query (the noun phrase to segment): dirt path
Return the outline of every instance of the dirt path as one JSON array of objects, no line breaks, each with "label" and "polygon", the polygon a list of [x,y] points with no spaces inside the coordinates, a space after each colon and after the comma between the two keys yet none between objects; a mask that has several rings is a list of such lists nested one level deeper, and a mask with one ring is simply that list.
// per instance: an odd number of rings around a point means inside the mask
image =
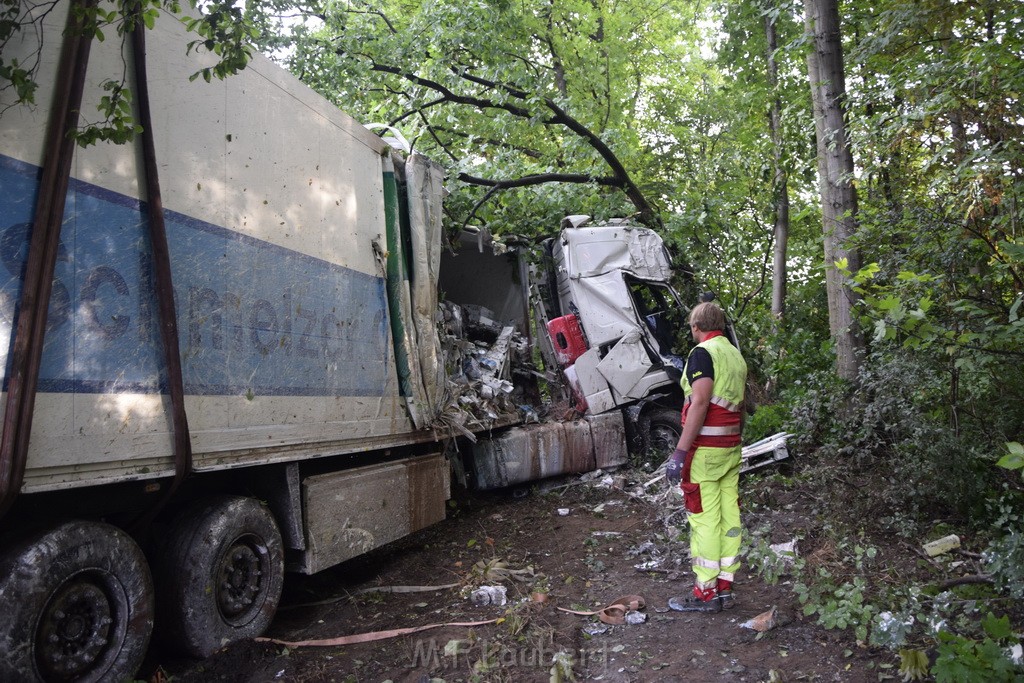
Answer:
[{"label": "dirt path", "polygon": [[[282,608],[268,635],[286,641],[334,638],[352,634],[441,623],[502,619],[499,623],[471,628],[447,626],[387,640],[344,646],[288,648],[268,642],[240,642],[202,662],[174,660],[154,648],[140,677],[179,681],[447,681],[550,681],[553,657],[569,658],[577,681],[876,681],[891,670],[892,656],[858,648],[850,636],[803,622],[789,590],[743,575],[737,586],[737,607],[717,614],[683,614],[667,611],[666,600],[691,586],[684,544],[670,540],[663,519],[665,511],[613,489],[577,483],[557,490],[509,492],[460,500],[446,521],[388,548],[312,577],[289,576]],[[593,617],[572,615],[556,608],[595,611],[626,594],[639,594],[646,602],[644,623],[606,626]],[[467,592],[484,584],[499,584],[500,560],[516,571],[531,567],[534,577],[504,578],[509,605],[474,605]],[[458,582],[460,587],[417,593],[354,592],[372,586],[428,586]],[[778,626],[762,634],[739,625],[775,606]],[[547,591],[547,602],[530,602],[529,594],[539,588]],[[489,571],[489,579],[479,577],[481,568]]]}]

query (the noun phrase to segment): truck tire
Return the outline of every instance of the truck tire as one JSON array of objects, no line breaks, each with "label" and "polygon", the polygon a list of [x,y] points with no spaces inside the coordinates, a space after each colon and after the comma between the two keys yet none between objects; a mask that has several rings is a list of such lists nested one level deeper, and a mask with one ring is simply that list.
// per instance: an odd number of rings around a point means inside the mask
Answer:
[{"label": "truck tire", "polygon": [[159,554],[160,560],[156,573],[159,611],[158,633],[162,642],[184,654],[203,659],[232,642],[261,635],[269,625],[276,611],[283,584],[283,544],[277,524],[269,510],[254,499],[234,496],[219,496],[201,501],[184,512],[175,522]]},{"label": "truck tire", "polygon": [[17,542],[0,561],[0,681],[113,681],[132,680],[146,653],[153,626],[154,601],[151,576],[144,554],[129,535],[117,528],[100,522],[70,521]]},{"label": "truck tire", "polygon": [[638,424],[642,450],[646,456],[650,458],[652,463],[659,464],[674,451],[682,432],[680,410],[668,408],[654,408],[644,412],[641,416]]}]

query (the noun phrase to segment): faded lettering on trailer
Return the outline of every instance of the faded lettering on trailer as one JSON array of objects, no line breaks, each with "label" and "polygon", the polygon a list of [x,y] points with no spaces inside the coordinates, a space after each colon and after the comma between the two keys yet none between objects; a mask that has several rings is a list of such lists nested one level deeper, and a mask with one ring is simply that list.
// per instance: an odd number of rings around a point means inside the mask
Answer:
[{"label": "faded lettering on trailer", "polygon": [[[187,394],[202,395],[383,396],[387,384],[388,366],[387,306],[384,280],[168,210],[165,215],[174,281],[185,387]],[[157,330],[158,319],[145,218],[138,200],[72,178],[58,254],[39,384],[40,391],[60,393],[158,393],[164,384]],[[0,261],[5,274],[0,295],[0,353],[6,370],[39,176],[38,167],[0,155]]]}]

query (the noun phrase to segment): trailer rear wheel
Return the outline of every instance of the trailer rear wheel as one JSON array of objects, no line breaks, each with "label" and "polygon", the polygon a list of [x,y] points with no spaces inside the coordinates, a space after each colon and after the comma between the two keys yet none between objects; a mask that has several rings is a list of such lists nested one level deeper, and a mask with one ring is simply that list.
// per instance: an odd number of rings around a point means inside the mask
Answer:
[{"label": "trailer rear wheel", "polygon": [[153,591],[149,569],[141,549],[126,533],[108,524],[73,520],[16,543],[0,562],[0,680],[75,681],[118,681],[132,678],[145,656],[153,624]]},{"label": "trailer rear wheel", "polygon": [[206,657],[232,642],[261,635],[270,623],[276,611],[283,584],[283,546],[279,530],[271,513],[257,501],[251,498],[223,496],[203,501],[189,509],[176,521],[160,554],[157,584],[160,604],[158,630],[162,639],[175,649],[196,657]]},{"label": "trailer rear wheel", "polygon": [[642,414],[639,421],[639,430],[644,454],[658,465],[675,450],[682,432],[680,410],[665,408],[654,408]]}]

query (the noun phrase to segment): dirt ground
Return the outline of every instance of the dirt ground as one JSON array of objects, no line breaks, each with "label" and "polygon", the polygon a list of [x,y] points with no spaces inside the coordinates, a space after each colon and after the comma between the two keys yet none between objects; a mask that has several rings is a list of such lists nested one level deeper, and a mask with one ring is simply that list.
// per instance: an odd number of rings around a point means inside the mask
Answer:
[{"label": "dirt ground", "polygon": [[[630,495],[649,474],[616,473],[612,487],[601,477],[585,482],[575,477],[523,489],[456,497],[451,503],[447,520],[380,550],[311,577],[289,575],[280,611],[266,636],[285,641],[313,640],[434,624],[499,620],[494,623],[473,627],[448,625],[390,639],[342,646],[287,647],[273,642],[238,642],[204,661],[174,660],[154,646],[139,677],[151,681],[389,681],[399,682],[511,681],[593,681],[873,681],[896,678],[896,659],[891,653],[859,647],[849,633],[825,630],[804,618],[785,584],[770,585],[741,571],[735,608],[716,614],[685,614],[668,611],[667,600],[692,586],[685,539],[673,525],[686,525],[681,513],[665,516],[675,508]],[[558,610],[596,611],[625,595],[641,595],[646,605],[630,618],[643,622],[607,626],[595,616],[581,616]],[[504,606],[474,604],[468,593],[482,585],[505,585],[509,602]],[[774,607],[777,611],[775,627],[762,633],[740,625]],[[364,591],[375,587],[452,585],[458,586],[424,592]],[[543,603],[530,600],[531,593],[547,593]],[[568,665],[552,672],[555,656]]]}]

